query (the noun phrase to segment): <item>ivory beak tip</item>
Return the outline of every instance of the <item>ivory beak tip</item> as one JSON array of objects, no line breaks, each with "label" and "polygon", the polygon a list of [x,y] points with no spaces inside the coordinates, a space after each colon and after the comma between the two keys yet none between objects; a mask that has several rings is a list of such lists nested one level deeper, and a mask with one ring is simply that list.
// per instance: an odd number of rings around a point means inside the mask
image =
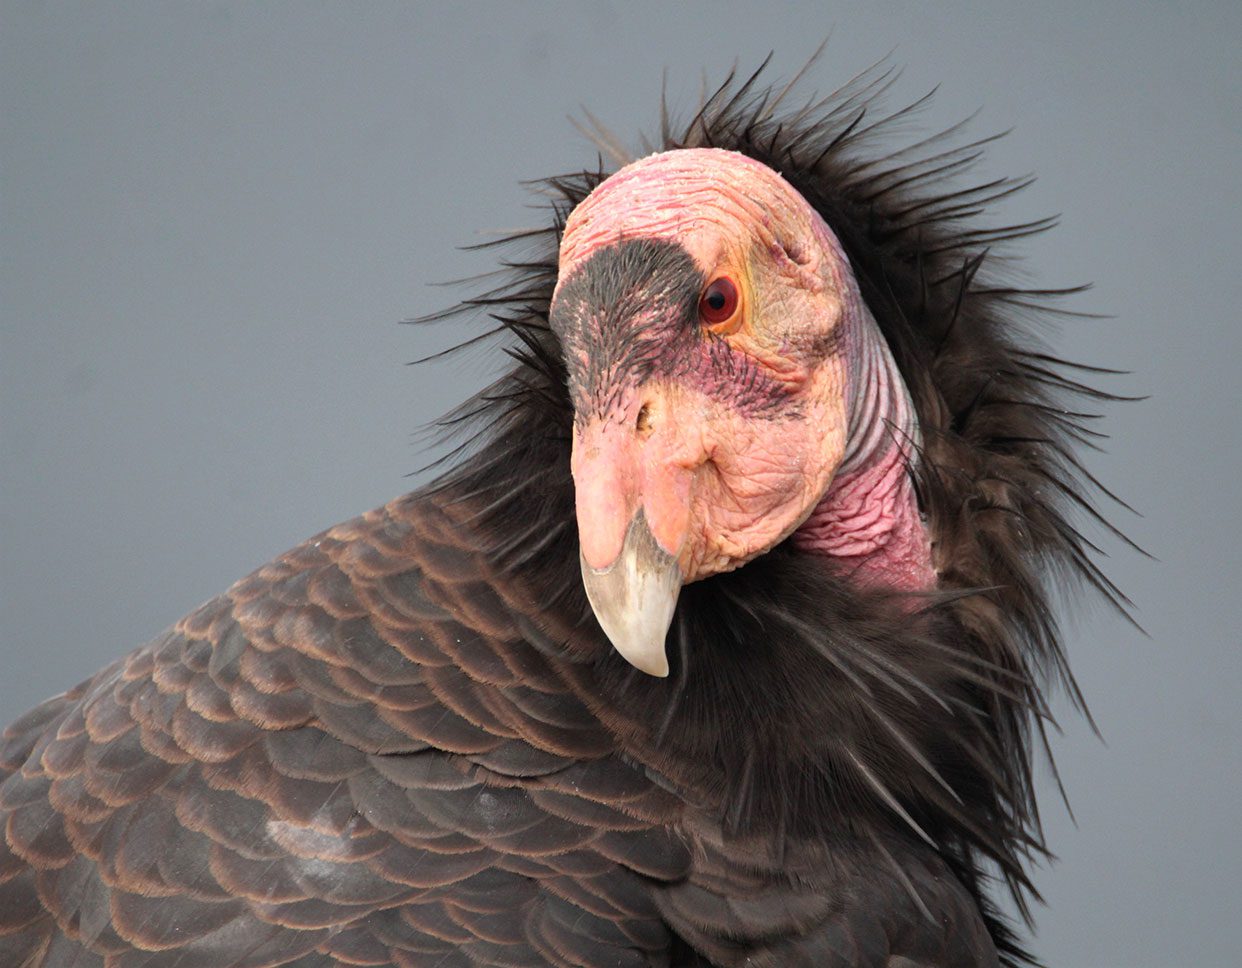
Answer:
[{"label": "ivory beak tip", "polygon": [[666,678],[670,672],[664,643],[675,611],[683,577],[676,560],[659,547],[646,524],[644,513],[640,510],[630,523],[620,555],[604,569],[591,568],[583,559],[581,563],[584,585],[593,610],[600,625],[617,651],[638,670],[655,677]]}]

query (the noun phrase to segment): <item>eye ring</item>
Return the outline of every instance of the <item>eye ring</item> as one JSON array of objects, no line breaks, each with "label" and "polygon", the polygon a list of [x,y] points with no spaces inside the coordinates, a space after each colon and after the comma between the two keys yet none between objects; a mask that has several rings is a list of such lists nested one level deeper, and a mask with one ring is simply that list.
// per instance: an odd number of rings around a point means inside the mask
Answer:
[{"label": "eye ring", "polygon": [[732,332],[736,327],[741,300],[737,284],[729,276],[721,275],[710,281],[704,288],[700,298],[698,308],[700,320],[705,327],[715,332]]}]

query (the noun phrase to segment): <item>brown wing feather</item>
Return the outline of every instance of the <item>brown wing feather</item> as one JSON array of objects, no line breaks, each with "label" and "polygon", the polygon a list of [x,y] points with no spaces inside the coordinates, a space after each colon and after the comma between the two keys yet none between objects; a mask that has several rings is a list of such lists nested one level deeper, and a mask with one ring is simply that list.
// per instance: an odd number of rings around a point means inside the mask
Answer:
[{"label": "brown wing feather", "polygon": [[459,528],[434,503],[406,500],[333,529],[266,566],[85,685],[38,708],[6,731],[0,799],[6,839],[0,850],[0,960],[7,964],[52,965],[487,964],[646,964],[660,961],[670,941],[648,885],[684,876],[690,858],[683,840],[668,831],[684,807],[618,755],[618,743],[567,688],[546,657],[522,640],[515,615],[521,591],[500,589]]}]

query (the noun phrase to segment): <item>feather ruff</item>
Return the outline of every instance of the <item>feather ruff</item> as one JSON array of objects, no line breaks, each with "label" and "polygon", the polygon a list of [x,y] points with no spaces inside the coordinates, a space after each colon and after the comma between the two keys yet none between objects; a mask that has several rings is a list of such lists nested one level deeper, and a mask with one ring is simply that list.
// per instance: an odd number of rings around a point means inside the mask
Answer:
[{"label": "feather ruff", "polygon": [[[635,672],[603,644],[580,585],[569,454],[573,414],[560,347],[547,324],[560,236],[567,214],[610,173],[609,167],[548,178],[537,187],[548,199],[548,224],[486,244],[512,254],[488,290],[420,323],[482,314],[497,324],[457,349],[499,338],[515,364],[501,379],[435,424],[438,433],[457,442],[434,489],[469,507],[498,567],[520,579],[542,603],[544,649],[567,667],[598,715],[627,742],[630,756],[677,791],[695,789],[731,836],[761,838],[778,854],[793,842],[902,837],[931,844],[977,900],[1004,964],[1031,960],[992,897],[990,882],[999,879],[1030,922],[1031,864],[1046,857],[1031,770],[1053,722],[1046,695],[1058,683],[1086,711],[1067,662],[1052,604],[1058,588],[1086,584],[1128,617],[1128,601],[1095,563],[1099,552],[1073,522],[1086,518],[1117,534],[1095,502],[1116,499],[1086,471],[1075,452],[1101,441],[1088,405],[1123,398],[1090,388],[1080,376],[1114,372],[1057,360],[1031,334],[1048,315],[1071,315],[1056,302],[1082,289],[1024,289],[1005,283],[1005,247],[1051,226],[1052,219],[996,227],[979,222],[990,205],[1030,184],[1028,179],[959,184],[991,138],[961,142],[961,126],[894,148],[889,136],[927,101],[882,113],[895,71],[874,67],[827,96],[788,107],[805,71],[780,88],[760,82],[767,62],[748,78],[729,77],[685,124],[675,125],[662,104],[659,138],[647,151],[712,146],[742,152],[781,173],[834,229],[911,392],[923,437],[914,482],[933,542],[939,589],[916,603],[854,588],[787,543],[736,571],[685,587],[670,636],[671,676],[661,682]],[[617,139],[592,119],[594,140],[619,164],[629,159]]]}]

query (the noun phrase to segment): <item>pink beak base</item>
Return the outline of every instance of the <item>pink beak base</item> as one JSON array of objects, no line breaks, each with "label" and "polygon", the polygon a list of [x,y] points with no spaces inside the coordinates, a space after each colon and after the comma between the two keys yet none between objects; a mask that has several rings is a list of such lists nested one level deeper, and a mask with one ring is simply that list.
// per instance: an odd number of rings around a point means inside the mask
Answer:
[{"label": "pink beak base", "polygon": [[675,559],[681,558],[689,535],[692,470],[660,456],[656,439],[645,441],[622,424],[599,418],[577,432],[573,450],[572,469],[576,492],[576,507],[582,558],[589,567],[598,570],[607,569],[620,555],[630,524],[640,509],[644,512],[647,527],[661,551]]}]

